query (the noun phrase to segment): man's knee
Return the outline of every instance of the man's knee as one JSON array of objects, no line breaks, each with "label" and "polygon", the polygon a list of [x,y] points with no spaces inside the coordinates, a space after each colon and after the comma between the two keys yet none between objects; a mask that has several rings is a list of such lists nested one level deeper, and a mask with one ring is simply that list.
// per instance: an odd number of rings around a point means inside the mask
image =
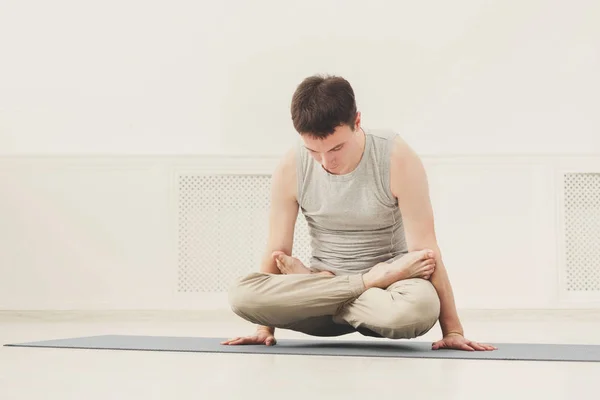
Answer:
[{"label": "man's knee", "polygon": [[236,279],[230,286],[228,293],[228,298],[230,306],[233,312],[244,319],[251,319],[251,316],[261,307],[260,303],[261,297],[258,288],[260,281],[263,281],[267,276],[267,274],[255,272]]},{"label": "man's knee", "polygon": [[[238,279],[229,288],[229,301],[232,311],[240,317],[251,323],[287,329],[294,329],[294,325],[307,318],[306,324],[307,330],[313,325],[310,320],[310,316],[303,316],[302,310],[298,310],[296,301],[289,293],[293,283],[289,281],[286,285],[280,286],[287,279],[288,275],[277,275],[255,272]],[[300,277],[300,275],[289,275],[294,277]]]},{"label": "man's knee", "polygon": [[440,301],[436,291],[430,281],[421,279],[414,279],[410,284],[410,290],[405,295],[409,297],[403,307],[399,307],[389,314],[386,323],[390,333],[390,338],[402,338],[409,339],[424,335],[436,324],[439,318],[440,310]]},{"label": "man's knee", "polygon": [[414,306],[415,317],[415,322],[417,329],[415,329],[415,336],[421,336],[428,332],[437,322],[439,318],[441,304],[436,290],[429,280],[420,279],[423,289],[420,293],[420,295]]}]

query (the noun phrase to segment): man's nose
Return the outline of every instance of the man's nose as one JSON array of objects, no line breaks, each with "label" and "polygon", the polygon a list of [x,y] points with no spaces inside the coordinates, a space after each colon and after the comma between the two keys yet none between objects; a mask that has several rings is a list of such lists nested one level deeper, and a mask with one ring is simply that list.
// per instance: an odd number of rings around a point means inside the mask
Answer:
[{"label": "man's nose", "polygon": [[330,164],[334,158],[335,157],[329,154],[325,154],[322,156],[322,160],[327,163]]}]

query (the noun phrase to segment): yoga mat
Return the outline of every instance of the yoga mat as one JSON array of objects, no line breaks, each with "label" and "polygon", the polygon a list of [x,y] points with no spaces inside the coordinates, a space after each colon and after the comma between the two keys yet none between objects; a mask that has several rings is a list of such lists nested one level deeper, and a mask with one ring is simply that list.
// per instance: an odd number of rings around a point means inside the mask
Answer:
[{"label": "yoga mat", "polygon": [[252,345],[224,346],[219,343],[225,338],[194,337],[135,336],[128,335],[104,335],[100,336],[83,337],[12,344],[4,346],[118,350],[221,353],[272,354],[295,355],[416,358],[473,359],[498,360],[600,362],[600,345],[501,343],[493,344],[499,350],[482,352],[471,352],[455,350],[431,350],[431,343],[411,340],[385,341],[368,340],[354,341],[337,339],[333,340],[300,339],[279,339],[276,346]]}]

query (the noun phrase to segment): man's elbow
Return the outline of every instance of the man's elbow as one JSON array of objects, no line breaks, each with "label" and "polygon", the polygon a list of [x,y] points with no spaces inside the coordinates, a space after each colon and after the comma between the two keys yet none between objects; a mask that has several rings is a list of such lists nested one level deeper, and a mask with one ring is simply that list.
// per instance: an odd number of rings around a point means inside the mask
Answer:
[{"label": "man's elbow", "polygon": [[428,240],[424,240],[417,242],[413,242],[409,243],[408,248],[408,252],[428,250],[433,251],[436,259],[441,258],[441,251],[435,238]]}]

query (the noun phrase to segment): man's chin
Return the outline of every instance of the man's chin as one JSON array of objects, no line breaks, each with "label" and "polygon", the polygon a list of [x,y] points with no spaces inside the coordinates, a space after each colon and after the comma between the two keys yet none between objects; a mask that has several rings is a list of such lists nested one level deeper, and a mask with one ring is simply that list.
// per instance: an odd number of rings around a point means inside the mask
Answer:
[{"label": "man's chin", "polygon": [[326,171],[332,174],[339,174],[341,171],[341,167],[340,169],[338,165],[337,167],[329,168],[324,168]]}]

